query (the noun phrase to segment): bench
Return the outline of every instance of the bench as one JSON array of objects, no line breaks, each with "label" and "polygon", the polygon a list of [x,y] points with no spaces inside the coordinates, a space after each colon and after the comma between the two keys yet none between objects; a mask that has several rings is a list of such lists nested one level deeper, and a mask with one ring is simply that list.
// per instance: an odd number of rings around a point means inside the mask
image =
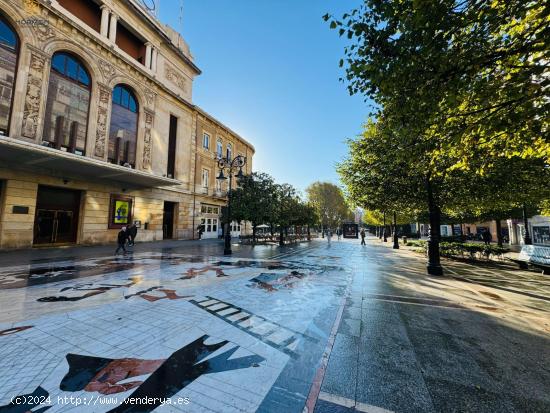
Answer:
[{"label": "bench", "polygon": [[530,265],[542,269],[543,274],[550,274],[550,247],[539,246],[535,245],[524,245],[522,248],[518,259],[512,259],[510,260],[518,264],[521,269],[528,269]]}]

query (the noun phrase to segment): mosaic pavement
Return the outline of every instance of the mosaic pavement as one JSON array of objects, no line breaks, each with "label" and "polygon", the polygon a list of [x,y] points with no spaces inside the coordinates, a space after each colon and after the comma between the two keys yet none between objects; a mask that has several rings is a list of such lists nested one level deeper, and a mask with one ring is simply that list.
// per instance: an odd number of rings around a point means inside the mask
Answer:
[{"label": "mosaic pavement", "polygon": [[[342,297],[350,272],[338,264],[339,258],[324,260],[317,255],[286,260],[256,260],[239,258],[187,256],[183,254],[137,253],[121,258],[105,257],[75,261],[69,260],[3,268],[0,274],[0,360],[0,412],[47,411],[139,412],[156,411],[215,411],[220,412],[257,411],[290,359],[299,365],[303,351],[311,352],[311,348],[323,349],[328,335],[327,330],[315,325],[315,318],[335,304]],[[299,383],[303,394],[297,393],[304,403],[306,395],[304,383]],[[315,374],[315,364],[311,364],[309,376]],[[13,396],[21,396],[14,404]]]}]

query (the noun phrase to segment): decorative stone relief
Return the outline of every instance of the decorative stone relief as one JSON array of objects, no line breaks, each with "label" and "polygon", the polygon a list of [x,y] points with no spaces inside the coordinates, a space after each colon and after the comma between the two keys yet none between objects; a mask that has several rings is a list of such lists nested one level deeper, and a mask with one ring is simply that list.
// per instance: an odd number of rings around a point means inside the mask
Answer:
[{"label": "decorative stone relief", "polygon": [[55,33],[50,24],[38,24],[33,26],[36,35],[40,41],[44,42],[54,37],[55,37]]},{"label": "decorative stone relief", "polygon": [[154,118],[154,113],[145,110],[145,132],[144,137],[143,160],[143,167],[148,169],[151,167],[152,151],[152,129]]},{"label": "decorative stone relief", "polygon": [[149,107],[154,107],[155,105],[156,97],[156,93],[149,89],[145,89],[145,96],[146,102]]},{"label": "decorative stone relief", "polygon": [[39,4],[38,4],[36,0],[23,0],[23,6],[25,11],[30,14],[39,14],[40,10]]},{"label": "decorative stone relief", "polygon": [[32,50],[27,83],[22,125],[22,135],[31,138],[36,138],[37,129],[39,122],[40,103],[42,91],[42,85],[44,74],[45,58]]},{"label": "decorative stone relief", "polygon": [[101,71],[104,76],[106,81],[108,81],[113,78],[116,74],[116,71],[113,65],[112,65],[106,61],[99,59],[99,66]]},{"label": "decorative stone relief", "polygon": [[99,84],[99,100],[98,104],[97,127],[96,134],[95,147],[94,152],[97,157],[103,158],[105,154],[105,149],[107,136],[107,122],[109,105],[111,98],[111,90],[105,86]]},{"label": "decorative stone relief", "polygon": [[186,92],[186,80],[184,76],[182,74],[172,67],[170,65],[166,64],[165,69],[165,75],[167,79],[176,85],[181,89]]}]

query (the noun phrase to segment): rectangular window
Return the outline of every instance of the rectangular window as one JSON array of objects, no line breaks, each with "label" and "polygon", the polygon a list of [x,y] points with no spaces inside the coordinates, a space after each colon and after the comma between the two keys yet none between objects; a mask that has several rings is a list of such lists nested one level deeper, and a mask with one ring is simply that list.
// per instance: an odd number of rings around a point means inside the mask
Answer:
[{"label": "rectangular window", "polygon": [[128,225],[132,222],[132,205],[133,203],[132,198],[115,195],[111,195],[110,202],[109,219],[108,228],[113,229],[118,229]]},{"label": "rectangular window", "polygon": [[232,160],[232,148],[231,144],[229,144],[227,145],[226,154],[227,160],[230,161]]},{"label": "rectangular window", "polygon": [[533,231],[533,242],[536,244],[550,244],[550,227],[548,226],[534,226],[532,227]]},{"label": "rectangular window", "polygon": [[218,157],[221,158],[223,155],[223,148],[222,141],[220,140],[217,141],[217,145],[216,152]]},{"label": "rectangular window", "polygon": [[203,136],[203,148],[208,149],[210,148],[210,135],[208,133],[204,133]]},{"label": "rectangular window", "polygon": [[171,178],[175,178],[175,164],[176,158],[177,136],[177,127],[178,119],[176,116],[170,115],[169,134],[168,159],[167,176]]},{"label": "rectangular window", "polygon": [[203,169],[202,172],[202,184],[203,188],[207,189],[209,186],[209,172],[207,169]]}]

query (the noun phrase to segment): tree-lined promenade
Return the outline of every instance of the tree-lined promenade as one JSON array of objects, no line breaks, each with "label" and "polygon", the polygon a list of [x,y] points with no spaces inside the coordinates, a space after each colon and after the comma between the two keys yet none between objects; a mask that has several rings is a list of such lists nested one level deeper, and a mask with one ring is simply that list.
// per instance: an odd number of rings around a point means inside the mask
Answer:
[{"label": "tree-lined promenade", "polygon": [[[322,231],[335,231],[346,220],[351,219],[352,213],[339,186],[325,182],[315,182],[306,189],[307,200],[302,199],[295,188],[289,184],[277,184],[270,175],[260,172],[255,172],[249,175],[238,178],[238,187],[229,193],[229,200],[232,208],[231,219],[238,222],[247,221],[251,223],[252,229],[252,243],[256,243],[258,227],[268,228],[272,239],[277,231],[279,244],[284,245],[285,239],[289,239],[289,231],[291,227],[295,234],[300,233],[309,239],[312,228]],[[223,221],[228,221],[226,216]]]},{"label": "tree-lined promenade", "polygon": [[375,103],[371,119],[365,124],[362,135],[349,141],[349,157],[339,165],[338,170],[352,202],[370,211],[412,217],[428,215],[430,228],[428,273],[442,274],[439,258],[440,227],[442,214],[459,222],[486,219],[503,219],[530,210],[547,210],[550,197],[550,139],[549,135],[550,103],[550,9],[547,2],[512,1],[436,0],[427,2],[392,0],[385,1],[365,0],[361,6],[340,18],[328,15],[323,17],[342,35],[351,40],[340,63],[346,70],[346,80],[350,94],[362,94]]}]

